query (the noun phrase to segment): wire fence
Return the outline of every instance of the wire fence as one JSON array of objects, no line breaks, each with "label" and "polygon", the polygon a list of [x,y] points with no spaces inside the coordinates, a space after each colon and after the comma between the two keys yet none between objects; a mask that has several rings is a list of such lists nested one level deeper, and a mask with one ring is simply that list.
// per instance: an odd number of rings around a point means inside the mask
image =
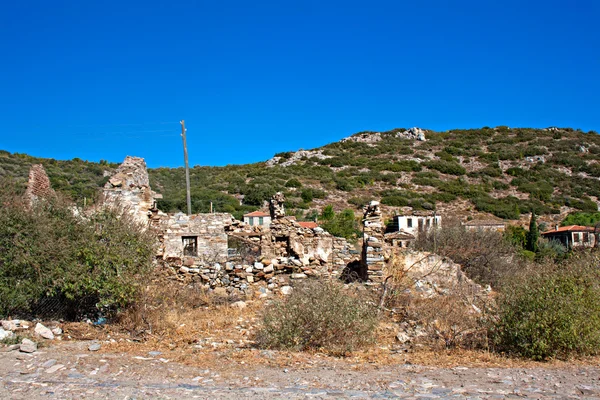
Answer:
[{"label": "wire fence", "polygon": [[43,297],[32,305],[26,310],[16,311],[11,317],[15,318],[32,319],[36,318],[43,319],[51,319],[73,321],[79,321],[89,319],[93,321],[97,320],[102,313],[97,307],[98,297],[92,296],[76,299],[69,299],[62,295]]}]

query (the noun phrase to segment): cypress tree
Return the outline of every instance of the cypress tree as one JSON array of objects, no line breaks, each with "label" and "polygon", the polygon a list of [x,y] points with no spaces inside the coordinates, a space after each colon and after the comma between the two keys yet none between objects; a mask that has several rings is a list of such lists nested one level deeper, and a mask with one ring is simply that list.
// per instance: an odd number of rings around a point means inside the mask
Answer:
[{"label": "cypress tree", "polygon": [[527,245],[526,249],[533,252],[537,252],[538,248],[538,244],[539,232],[535,212],[532,210],[531,217],[529,226],[529,230],[527,234]]}]

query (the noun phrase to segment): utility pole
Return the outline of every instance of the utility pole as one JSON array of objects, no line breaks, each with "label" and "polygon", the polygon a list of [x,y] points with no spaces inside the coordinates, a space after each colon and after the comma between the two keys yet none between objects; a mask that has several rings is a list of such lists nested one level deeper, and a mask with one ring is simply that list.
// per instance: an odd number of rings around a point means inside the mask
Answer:
[{"label": "utility pole", "polygon": [[190,186],[189,167],[187,147],[185,121],[181,119],[180,123],[182,127],[182,131],[181,135],[183,139],[184,156],[185,168],[186,181],[187,197],[187,212],[190,216],[192,212],[191,209],[191,201]]}]

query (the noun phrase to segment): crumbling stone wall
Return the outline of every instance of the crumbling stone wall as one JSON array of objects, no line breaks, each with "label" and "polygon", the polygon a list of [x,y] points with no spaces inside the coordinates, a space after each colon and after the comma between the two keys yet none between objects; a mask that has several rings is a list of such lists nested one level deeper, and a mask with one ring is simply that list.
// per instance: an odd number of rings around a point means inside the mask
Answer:
[{"label": "crumbling stone wall", "polygon": [[[225,230],[234,220],[231,214],[225,213],[203,214],[197,214],[189,216],[183,213],[169,215],[156,213],[155,218],[159,218],[158,228],[161,244],[159,255],[162,259],[179,266],[184,265],[188,267],[201,266],[217,263],[223,263],[227,261],[228,253],[228,237]],[[196,238],[196,255],[184,255],[183,237]]]},{"label": "crumbling stone wall", "polygon": [[47,198],[55,196],[55,192],[52,188],[49,178],[42,164],[33,164],[30,169],[27,187],[25,194],[26,201],[31,205],[40,198]]},{"label": "crumbling stone wall", "polygon": [[[362,261],[363,265],[366,269],[366,277],[369,281],[376,282],[381,282],[385,279],[384,272],[385,263],[384,250],[384,238],[385,228],[378,201],[371,201],[369,205],[365,206],[363,219],[364,229],[362,256]],[[361,279],[365,278],[363,275]]]},{"label": "crumbling stone wall", "polygon": [[335,237],[319,227],[313,228],[307,228],[300,226],[293,218],[280,218],[270,225],[270,230],[265,234],[266,238],[263,242],[262,249],[263,255],[273,257],[291,257],[299,261],[303,273],[311,275],[337,274],[348,262],[357,257],[353,253],[353,246],[343,238]]},{"label": "crumbling stone wall", "polygon": [[149,179],[145,162],[143,158],[137,157],[127,156],[124,161],[105,185],[103,191],[105,204],[122,207],[127,210],[136,221],[142,224],[147,225],[149,221],[149,213],[154,207],[154,202],[157,195],[150,189]]}]

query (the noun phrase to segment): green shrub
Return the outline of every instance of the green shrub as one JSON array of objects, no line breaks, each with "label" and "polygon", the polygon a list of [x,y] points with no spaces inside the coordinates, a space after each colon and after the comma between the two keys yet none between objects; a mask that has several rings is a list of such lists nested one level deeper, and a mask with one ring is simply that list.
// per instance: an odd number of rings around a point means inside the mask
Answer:
[{"label": "green shrub", "polygon": [[352,209],[346,209],[338,213],[333,212],[333,208],[328,208],[332,206],[328,206],[323,210],[321,227],[330,233],[335,236],[342,237],[349,239],[356,239],[361,232],[360,232],[354,212]]},{"label": "green shrub", "polygon": [[[22,315],[44,317],[46,312],[51,312],[53,317],[72,319],[87,313],[116,310],[124,307],[134,300],[139,285],[151,270],[155,239],[151,234],[145,232],[130,219],[127,214],[108,209],[103,210],[86,219],[75,216],[67,203],[57,199],[41,202],[31,209],[24,207],[22,199],[3,194],[0,198],[0,238],[0,317]],[[55,305],[52,310],[41,306],[51,303]]]},{"label": "green shrub", "polygon": [[336,354],[345,354],[372,342],[374,338],[374,332],[377,325],[377,311],[366,299],[358,297],[344,289],[342,284],[332,281],[309,280],[294,288],[291,294],[287,299],[275,302],[266,308],[262,320],[262,325],[255,338],[259,347],[269,349],[286,349],[299,351],[310,350],[323,350]]},{"label": "green shrub", "polygon": [[298,188],[302,187],[302,183],[297,179],[295,178],[290,178],[285,184],[286,187],[291,187]]},{"label": "green shrub", "polygon": [[350,180],[341,178],[337,178],[336,180],[335,178],[335,183],[336,189],[343,191],[347,191],[348,192],[353,190],[354,188]]},{"label": "green shrub", "polygon": [[447,161],[439,160],[437,161],[433,161],[425,162],[422,164],[431,169],[434,169],[442,173],[460,176],[466,174],[466,169],[459,164],[452,161]]},{"label": "green shrub", "polygon": [[505,285],[502,293],[498,300],[498,320],[492,332],[493,341],[497,350],[537,360],[543,360],[554,357],[567,358],[576,355],[588,355],[599,354],[600,348],[600,271],[597,267],[599,261],[597,257],[587,255],[578,260],[570,260],[558,266],[553,264],[546,266],[545,270],[529,271],[516,277],[509,285]]},{"label": "green shrub", "polygon": [[561,222],[561,226],[576,225],[590,226],[594,226],[600,222],[600,212],[585,213],[583,212],[578,212],[576,213],[571,213]]}]

